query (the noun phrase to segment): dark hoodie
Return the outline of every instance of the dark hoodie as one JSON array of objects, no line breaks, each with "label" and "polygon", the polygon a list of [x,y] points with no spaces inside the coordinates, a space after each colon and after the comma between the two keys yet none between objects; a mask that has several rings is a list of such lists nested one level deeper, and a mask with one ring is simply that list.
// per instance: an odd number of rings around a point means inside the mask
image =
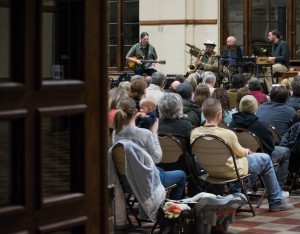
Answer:
[{"label": "dark hoodie", "polygon": [[273,140],[272,134],[271,133],[268,129],[265,123],[261,121],[259,121],[257,116],[253,114],[245,112],[237,112],[232,115],[232,122],[230,123],[230,127],[233,128],[243,128],[248,130],[253,133],[259,138],[261,142],[263,147],[263,151],[268,154],[271,155],[275,147]]},{"label": "dark hoodie", "polygon": [[183,98],[183,114],[187,116],[184,117],[189,120],[192,124],[192,125],[197,127],[200,126],[201,122],[201,114],[202,112],[200,108],[195,103],[188,99]]}]

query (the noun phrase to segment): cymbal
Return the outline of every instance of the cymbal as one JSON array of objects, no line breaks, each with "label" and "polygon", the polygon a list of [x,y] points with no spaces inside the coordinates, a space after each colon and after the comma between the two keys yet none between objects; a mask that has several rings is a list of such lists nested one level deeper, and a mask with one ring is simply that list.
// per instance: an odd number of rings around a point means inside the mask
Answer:
[{"label": "cymbal", "polygon": [[202,50],[197,47],[188,43],[185,43],[185,44],[195,50],[201,51],[199,50]]},{"label": "cymbal", "polygon": [[190,47],[194,47],[195,46],[188,43],[185,43],[186,45]]}]

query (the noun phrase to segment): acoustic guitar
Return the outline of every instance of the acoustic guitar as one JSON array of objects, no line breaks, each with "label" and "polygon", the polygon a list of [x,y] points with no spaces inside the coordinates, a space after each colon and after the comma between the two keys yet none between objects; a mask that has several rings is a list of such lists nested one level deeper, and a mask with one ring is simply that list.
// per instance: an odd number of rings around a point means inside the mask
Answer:
[{"label": "acoustic guitar", "polygon": [[[166,61],[164,60],[158,60],[160,61],[154,60],[145,60],[141,59],[140,61],[143,63],[153,63],[164,64],[162,65],[166,64]],[[134,69],[137,65],[138,66],[135,62],[131,61],[128,61],[127,64],[130,69]],[[135,56],[130,57],[136,59],[134,60],[139,60],[139,58]]]}]

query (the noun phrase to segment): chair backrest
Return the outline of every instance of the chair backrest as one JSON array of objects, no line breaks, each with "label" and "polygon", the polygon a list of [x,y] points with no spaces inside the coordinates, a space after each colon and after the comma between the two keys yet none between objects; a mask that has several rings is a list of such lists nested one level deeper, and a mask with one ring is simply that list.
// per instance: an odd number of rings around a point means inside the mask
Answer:
[{"label": "chair backrest", "polygon": [[[224,120],[220,120],[222,121],[218,124],[218,128],[219,127],[227,129],[232,129],[229,127],[229,123],[228,125]],[[204,126],[206,121],[205,119],[201,124],[201,126]]]},{"label": "chair backrest", "polygon": [[223,119],[218,125],[218,127],[225,128],[226,129],[230,129],[229,124],[227,124]]},{"label": "chair backrest", "polygon": [[162,151],[163,154],[162,159],[160,163],[174,163],[178,161],[181,155],[185,153],[185,149],[181,142],[174,136],[170,134],[166,133],[158,133],[158,137]]},{"label": "chair backrest", "polygon": [[238,138],[240,145],[251,150],[253,152],[263,152],[263,147],[259,138],[253,133],[246,129],[242,128],[234,128],[233,130],[236,134]]},{"label": "chair backrest", "polygon": [[269,130],[272,134],[272,135],[274,142],[275,143],[279,143],[281,140],[281,136],[276,128],[272,125],[267,123],[267,126]]},{"label": "chair backrest", "polygon": [[120,175],[125,176],[126,176],[125,169],[125,155],[124,146],[122,144],[118,144],[117,146],[116,144],[112,150],[112,159],[115,167]]},{"label": "chair backrest", "polygon": [[236,163],[235,158],[233,151],[228,143],[226,142],[221,138],[217,136],[208,134],[206,134],[196,138],[191,145],[193,154],[195,154],[204,170],[208,172],[209,175],[210,173],[209,168],[224,167],[225,169],[227,161],[231,158],[232,158],[237,175],[238,178],[239,176]]}]

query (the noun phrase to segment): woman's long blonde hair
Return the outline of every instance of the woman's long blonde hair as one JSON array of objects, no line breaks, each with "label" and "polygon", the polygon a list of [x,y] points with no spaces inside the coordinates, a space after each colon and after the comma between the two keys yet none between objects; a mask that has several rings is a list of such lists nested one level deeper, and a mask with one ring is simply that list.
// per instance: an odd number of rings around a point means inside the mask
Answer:
[{"label": "woman's long blonde hair", "polygon": [[136,105],[135,101],[131,98],[130,97],[126,97],[119,101],[117,110],[115,114],[113,125],[114,125],[115,133],[116,134],[117,134],[122,130],[123,126],[127,124],[130,119],[136,114]]}]

